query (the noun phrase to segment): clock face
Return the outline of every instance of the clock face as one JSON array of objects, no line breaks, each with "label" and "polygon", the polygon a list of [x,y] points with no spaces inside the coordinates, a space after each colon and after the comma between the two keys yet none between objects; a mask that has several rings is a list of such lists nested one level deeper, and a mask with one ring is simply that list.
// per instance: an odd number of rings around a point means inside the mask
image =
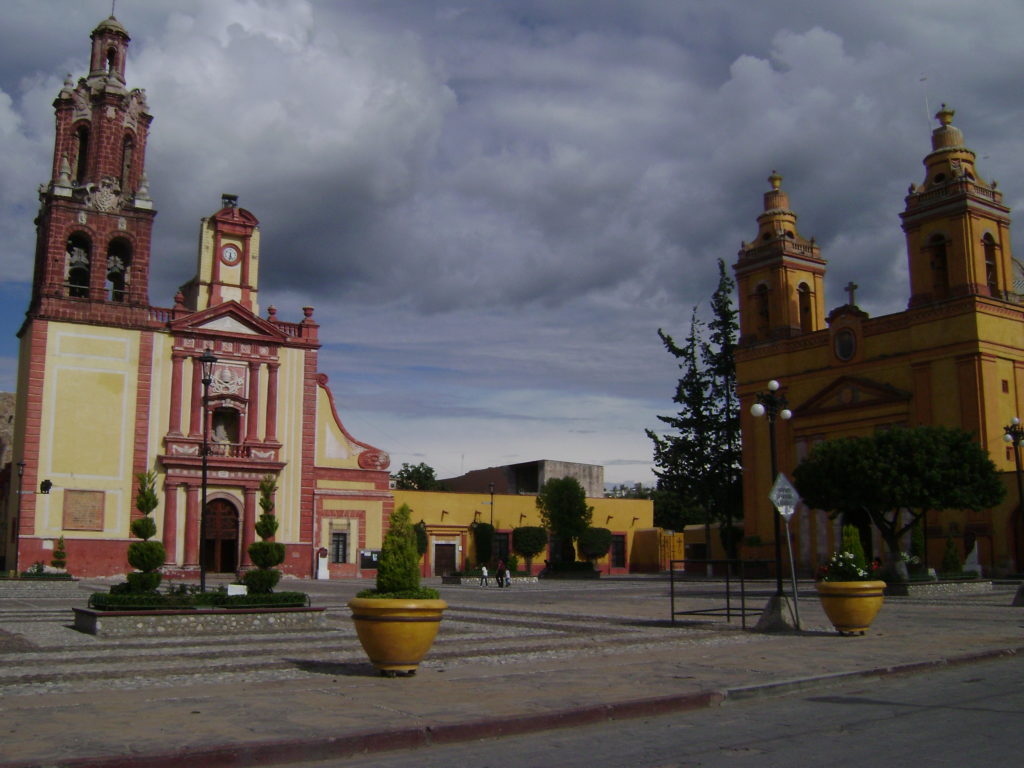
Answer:
[{"label": "clock face", "polygon": [[234,246],[229,245],[223,248],[221,253],[221,257],[224,262],[229,265],[233,265],[237,263],[240,255],[238,249]]}]

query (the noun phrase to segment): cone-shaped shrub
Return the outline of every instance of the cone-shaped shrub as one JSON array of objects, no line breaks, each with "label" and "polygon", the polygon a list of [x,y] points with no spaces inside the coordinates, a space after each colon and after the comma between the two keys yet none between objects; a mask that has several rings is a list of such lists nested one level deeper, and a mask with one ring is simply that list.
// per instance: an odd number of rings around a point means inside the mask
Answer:
[{"label": "cone-shaped shrub", "polygon": [[142,516],[133,521],[130,527],[132,534],[143,540],[129,544],[127,556],[129,564],[138,569],[139,573],[130,573],[127,577],[130,592],[155,592],[162,578],[158,570],[166,561],[166,552],[162,542],[149,540],[157,531],[156,524],[149,515],[159,505],[155,488],[156,471],[148,471],[137,475],[139,486],[136,498],[136,507]]},{"label": "cone-shaped shrub", "polygon": [[411,510],[406,503],[393,511],[389,519],[389,527],[384,539],[378,563],[376,589],[360,592],[358,597],[368,597],[406,599],[435,599],[439,597],[437,590],[420,586],[419,560],[420,556],[417,550],[416,533],[410,521]]},{"label": "cone-shaped shrub", "polygon": [[251,594],[269,594],[281,578],[281,572],[273,567],[285,560],[285,548],[283,544],[270,541],[277,531],[279,523],[273,513],[275,508],[274,495],[277,489],[275,478],[269,474],[261,479],[259,502],[262,512],[255,525],[255,530],[262,540],[251,543],[248,548],[249,556],[258,569],[247,571],[242,578]]},{"label": "cone-shaped shrub", "polygon": [[66,568],[67,559],[64,539],[62,535],[56,543],[51,564],[54,568],[62,569]]}]

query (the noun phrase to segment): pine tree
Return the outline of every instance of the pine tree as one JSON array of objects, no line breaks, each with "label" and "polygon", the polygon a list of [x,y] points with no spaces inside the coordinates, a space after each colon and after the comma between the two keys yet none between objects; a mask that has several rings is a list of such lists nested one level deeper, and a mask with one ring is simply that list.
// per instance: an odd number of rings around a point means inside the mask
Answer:
[{"label": "pine tree", "polygon": [[[678,383],[673,401],[681,407],[676,415],[657,417],[672,430],[663,436],[650,429],[646,433],[654,443],[655,474],[658,478],[655,515],[658,525],[678,529],[688,522],[703,521],[708,528],[716,520],[729,527],[742,513],[739,416],[734,357],[738,328],[737,315],[732,302],[733,283],[723,261],[719,260],[719,281],[711,300],[712,319],[707,323],[708,339],[704,338],[705,324],[699,319],[697,308],[693,310],[689,332],[684,346],[678,346],[670,335],[659,329],[658,333],[667,350],[677,358],[683,374]],[[672,505],[676,510],[672,520],[664,511]]]}]

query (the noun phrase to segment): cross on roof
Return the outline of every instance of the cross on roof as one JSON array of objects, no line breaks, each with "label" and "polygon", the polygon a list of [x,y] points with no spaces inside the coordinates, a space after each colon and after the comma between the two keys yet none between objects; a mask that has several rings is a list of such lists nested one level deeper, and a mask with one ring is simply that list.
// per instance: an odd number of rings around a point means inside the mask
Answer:
[{"label": "cross on roof", "polygon": [[849,297],[848,304],[852,306],[855,305],[855,292],[859,287],[855,282],[851,281],[845,286],[844,290],[848,293]]}]

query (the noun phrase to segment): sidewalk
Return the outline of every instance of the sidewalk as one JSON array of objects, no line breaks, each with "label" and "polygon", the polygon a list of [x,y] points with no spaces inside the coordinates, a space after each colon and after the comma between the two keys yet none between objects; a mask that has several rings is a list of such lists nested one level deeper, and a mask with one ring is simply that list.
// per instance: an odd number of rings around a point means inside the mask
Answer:
[{"label": "sidewalk", "polygon": [[[314,604],[327,604],[336,623],[315,640],[277,652],[265,638],[249,639],[239,654],[272,652],[279,677],[255,670],[242,674],[196,672],[195,679],[133,686],[116,680],[98,690],[87,686],[94,664],[96,679],[104,674],[85,651],[106,653],[130,670],[145,643],[72,638],[66,656],[80,654],[83,686],[77,690],[21,681],[0,699],[0,768],[31,766],[184,766],[267,765],[486,737],[717,705],[726,700],[830,683],[841,677],[915,671],[934,666],[1011,655],[1024,651],[1024,609],[1010,607],[1013,590],[935,600],[889,598],[868,636],[843,638],[832,632],[810,591],[801,591],[800,607],[805,633],[767,636],[744,631],[721,620],[668,624],[667,583],[652,581],[605,583],[594,589],[563,587],[495,591],[461,587],[443,590],[450,607],[434,650],[414,678],[380,678],[350,645],[354,637],[342,606],[350,588],[318,585]],[[165,656],[206,647],[204,638],[176,638]],[[7,623],[0,612],[0,630],[21,626],[24,638],[56,629]],[[717,599],[696,588],[688,604],[699,607]],[[5,668],[16,662],[11,653],[2,655]]]}]

